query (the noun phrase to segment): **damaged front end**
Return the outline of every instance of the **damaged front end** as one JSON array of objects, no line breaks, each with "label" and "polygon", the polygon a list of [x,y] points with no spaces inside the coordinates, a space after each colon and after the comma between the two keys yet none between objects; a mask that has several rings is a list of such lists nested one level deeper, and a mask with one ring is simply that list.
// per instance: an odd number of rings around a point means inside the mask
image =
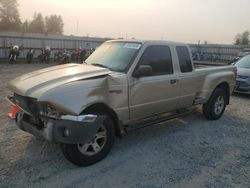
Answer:
[{"label": "damaged front end", "polygon": [[22,109],[17,113],[16,122],[17,126],[22,130],[30,133],[36,136],[41,137],[49,141],[57,143],[75,144],[82,143],[86,143],[90,141],[94,136],[103,123],[105,116],[94,115],[92,114],[76,115],[72,115],[64,114],[60,112],[52,105],[45,102],[38,102],[35,98],[26,97],[16,94],[13,95],[6,98],[13,104],[17,105]]}]

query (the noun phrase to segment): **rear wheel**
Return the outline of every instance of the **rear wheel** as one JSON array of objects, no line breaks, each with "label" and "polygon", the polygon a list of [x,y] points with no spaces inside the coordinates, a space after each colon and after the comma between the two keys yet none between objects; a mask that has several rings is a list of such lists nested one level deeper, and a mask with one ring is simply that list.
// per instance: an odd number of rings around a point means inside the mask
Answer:
[{"label": "rear wheel", "polygon": [[93,137],[88,143],[70,144],[62,144],[62,150],[64,155],[69,161],[78,166],[88,166],[98,162],[106,157],[107,155],[110,151],[113,145],[115,139],[115,135],[114,124],[112,120],[109,116],[106,116],[106,118],[103,123],[100,127],[97,132]]},{"label": "rear wheel", "polygon": [[220,118],[223,114],[225,110],[226,106],[226,93],[223,89],[219,88],[217,88],[213,93],[210,98],[208,102],[207,103],[203,105],[203,113],[206,118],[212,120],[216,120]]}]

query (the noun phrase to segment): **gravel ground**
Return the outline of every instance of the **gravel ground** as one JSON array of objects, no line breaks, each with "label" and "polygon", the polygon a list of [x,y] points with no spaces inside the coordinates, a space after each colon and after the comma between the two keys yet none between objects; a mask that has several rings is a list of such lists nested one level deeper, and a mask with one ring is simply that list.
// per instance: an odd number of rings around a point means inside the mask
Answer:
[{"label": "gravel ground", "polygon": [[199,107],[193,114],[155,126],[128,133],[121,139],[117,139],[111,152],[106,159],[92,166],[84,168],[78,168],[67,161],[63,156],[58,145],[41,140],[17,129],[12,121],[7,118],[6,113],[10,110],[10,106],[3,98],[10,93],[6,88],[6,82],[26,72],[28,72],[48,66],[49,65],[33,64],[29,65],[25,64],[14,65],[0,64],[0,187],[106,187],[146,187],[150,188],[155,187],[227,187],[250,187],[250,96],[242,95],[236,95],[231,97],[231,103],[227,108],[224,115],[220,120],[214,121],[209,121],[204,118]]}]

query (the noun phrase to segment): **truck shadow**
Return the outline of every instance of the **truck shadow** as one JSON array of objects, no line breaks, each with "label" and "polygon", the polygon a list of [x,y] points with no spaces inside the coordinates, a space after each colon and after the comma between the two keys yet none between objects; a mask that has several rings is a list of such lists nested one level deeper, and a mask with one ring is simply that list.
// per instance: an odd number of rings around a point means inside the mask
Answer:
[{"label": "truck shadow", "polygon": [[238,93],[233,93],[232,95],[236,97],[238,97],[246,99],[250,99],[250,94]]}]

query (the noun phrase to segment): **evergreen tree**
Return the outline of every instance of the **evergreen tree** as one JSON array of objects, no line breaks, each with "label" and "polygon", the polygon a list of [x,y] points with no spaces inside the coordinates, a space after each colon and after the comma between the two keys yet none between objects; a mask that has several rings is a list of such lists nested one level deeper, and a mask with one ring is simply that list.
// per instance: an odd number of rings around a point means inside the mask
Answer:
[{"label": "evergreen tree", "polygon": [[250,35],[249,31],[246,31],[241,34],[237,34],[235,38],[234,44],[237,45],[248,45],[249,43],[249,35]]},{"label": "evergreen tree", "polygon": [[29,24],[28,28],[28,32],[35,33],[44,33],[45,31],[45,26],[43,17],[41,13],[34,13],[33,19]]},{"label": "evergreen tree", "polygon": [[46,16],[45,18],[46,32],[49,34],[62,34],[63,32],[63,30],[64,24],[61,16],[53,15],[49,15],[51,16]]},{"label": "evergreen tree", "polygon": [[236,45],[240,45],[241,44],[242,36],[239,32],[235,37],[235,41],[234,44]]},{"label": "evergreen tree", "polygon": [[248,45],[249,43],[249,31],[246,31],[242,33],[242,45]]},{"label": "evergreen tree", "polygon": [[20,31],[21,27],[21,22],[19,13],[18,9],[18,5],[17,0],[0,0],[0,31]]},{"label": "evergreen tree", "polygon": [[23,32],[29,32],[29,24],[28,20],[24,20],[26,21],[22,23],[21,30]]}]

